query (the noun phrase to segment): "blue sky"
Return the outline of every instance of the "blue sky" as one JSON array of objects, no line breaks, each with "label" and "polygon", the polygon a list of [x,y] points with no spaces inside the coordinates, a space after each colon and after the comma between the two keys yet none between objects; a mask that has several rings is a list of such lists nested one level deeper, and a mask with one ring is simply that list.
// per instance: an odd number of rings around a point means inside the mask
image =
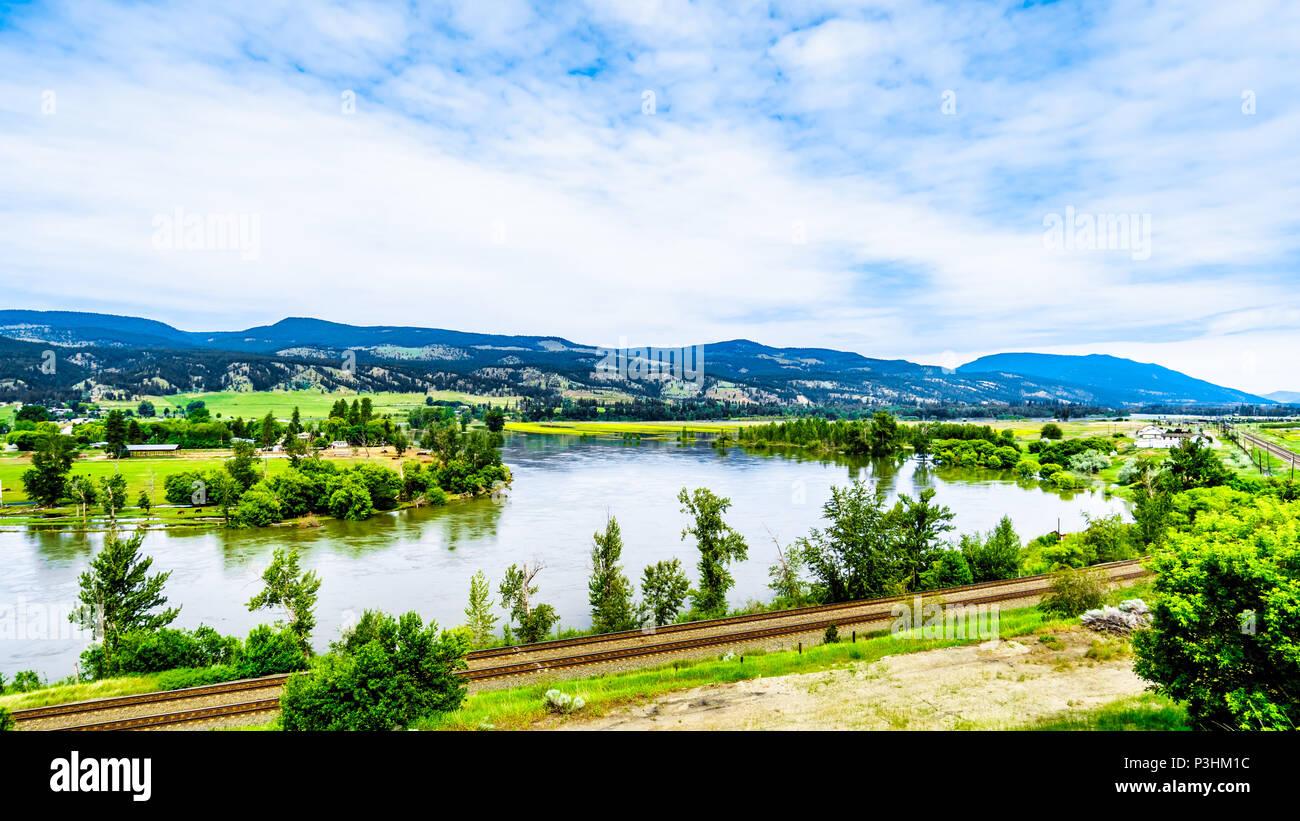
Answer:
[{"label": "blue sky", "polygon": [[[1102,352],[1156,362],[1248,391],[1298,390],[1300,135],[1300,7],[1293,3],[690,2],[628,0],[623,2],[394,4],[224,3],[206,9],[142,3],[33,3],[0,10],[0,251],[6,307],[93,310],[149,316],[192,330],[240,328],[299,314],[358,324],[410,324],[492,332],[555,334],[584,342],[677,345],[745,336],[773,345],[823,346],[949,365],[995,351]],[[1067,212],[1087,218],[1126,213],[1149,221],[1149,250],[1051,246],[1044,225]],[[256,249],[159,247],[159,218],[180,211],[194,220],[239,216],[257,224]]]}]

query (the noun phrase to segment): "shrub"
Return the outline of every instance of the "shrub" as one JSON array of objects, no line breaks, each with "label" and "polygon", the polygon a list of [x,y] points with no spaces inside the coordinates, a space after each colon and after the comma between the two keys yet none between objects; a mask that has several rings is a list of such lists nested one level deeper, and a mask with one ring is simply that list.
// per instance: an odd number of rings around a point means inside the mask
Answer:
[{"label": "shrub", "polygon": [[1069,470],[1078,473],[1095,473],[1110,466],[1110,459],[1100,451],[1090,450],[1070,457],[1068,462]]},{"label": "shrub", "polygon": [[234,517],[237,522],[245,526],[262,527],[278,522],[283,518],[280,504],[276,497],[271,485],[264,480],[255,484],[243,493],[235,510]]},{"label": "shrub", "polygon": [[826,628],[824,636],[824,644],[831,644],[838,643],[839,639],[838,629],[834,623],[832,623]]},{"label": "shrub", "polygon": [[1063,435],[1063,430],[1057,423],[1046,423],[1041,430],[1041,437],[1045,439],[1058,440],[1062,439]]},{"label": "shrub", "polygon": [[318,659],[309,673],[290,678],[281,696],[281,719],[284,730],[386,730],[404,726],[431,713],[457,709],[464,699],[467,685],[454,673],[466,666],[463,658],[469,643],[466,633],[440,631],[433,621],[425,628],[418,613],[410,612],[397,619],[384,614],[373,615],[365,631],[358,630],[344,646]]},{"label": "shrub", "polygon": [[278,630],[266,625],[260,625],[251,630],[235,665],[239,678],[250,678],[304,670],[307,666],[301,642],[293,632],[287,629]]},{"label": "shrub", "polygon": [[165,671],[159,674],[156,679],[157,689],[162,691],[209,685],[237,679],[241,677],[238,673],[237,668],[231,665],[220,665],[211,667],[195,668],[187,668]]},{"label": "shrub", "polygon": [[81,656],[83,669],[90,678],[97,679],[112,675],[152,673],[180,668],[198,668],[229,663],[239,652],[239,639],[222,635],[210,627],[201,625],[193,631],[169,628],[131,631],[118,637],[111,660],[106,657],[103,644],[92,645]]},{"label": "shrub", "polygon": [[1022,459],[1015,464],[1015,471],[1020,478],[1025,479],[1029,479],[1038,474],[1040,467],[1038,463],[1032,460],[1026,459]]},{"label": "shrub", "polygon": [[1165,546],[1152,561],[1156,574],[1152,629],[1134,633],[1135,671],[1163,694],[1186,703],[1190,720],[1198,728],[1293,729],[1300,725],[1300,693],[1295,684],[1300,678],[1300,512],[1300,503],[1287,503],[1263,495],[1233,509],[1201,512],[1187,527],[1170,533]]},{"label": "shrub", "polygon": [[12,731],[16,729],[16,725],[9,711],[3,707],[0,707],[0,731]]},{"label": "shrub", "polygon": [[1078,616],[1087,610],[1098,608],[1103,604],[1107,589],[1105,577],[1100,571],[1089,569],[1062,570],[1054,575],[1051,584],[1051,592],[1045,596],[1038,606],[1043,612],[1069,617]]},{"label": "shrub", "polygon": [[569,714],[585,707],[585,700],[580,696],[572,697],[557,689],[549,689],[545,695],[548,707],[551,711],[561,714]]},{"label": "shrub", "polygon": [[363,520],[368,518],[375,512],[370,493],[362,480],[354,475],[346,475],[338,481],[329,497],[329,512],[337,518],[353,520]]}]

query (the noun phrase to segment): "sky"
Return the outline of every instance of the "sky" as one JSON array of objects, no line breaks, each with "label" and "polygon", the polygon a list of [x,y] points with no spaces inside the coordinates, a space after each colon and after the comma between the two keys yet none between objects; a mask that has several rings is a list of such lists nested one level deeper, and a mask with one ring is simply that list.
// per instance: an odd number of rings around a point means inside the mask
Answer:
[{"label": "sky", "polygon": [[589,344],[687,345],[742,337],[777,346],[827,347],[950,367],[991,352],[1107,353],[1160,364],[1245,391],[1300,390],[1300,136],[1300,5],[1293,2],[754,2],[473,0],[449,3],[231,2],[216,4],[28,3],[0,10],[0,307],[97,311],[152,317],[188,330],[231,330],[300,315],[356,324],[413,325],[485,332],[554,335]]}]

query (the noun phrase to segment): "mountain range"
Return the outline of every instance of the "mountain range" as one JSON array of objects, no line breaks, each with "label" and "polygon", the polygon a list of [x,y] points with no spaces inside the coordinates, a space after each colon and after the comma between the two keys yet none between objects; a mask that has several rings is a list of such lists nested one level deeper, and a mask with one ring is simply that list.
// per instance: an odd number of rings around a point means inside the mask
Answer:
[{"label": "mountain range", "polygon": [[1290,400],[1258,396],[1197,379],[1160,366],[1115,357],[1006,353],[982,357],[953,370],[821,348],[776,348],[741,339],[702,345],[703,372],[653,373],[634,379],[623,378],[629,360],[634,372],[662,349],[632,351],[630,359],[612,357],[610,350],[556,336],[496,335],[421,327],[352,325],[297,317],[239,331],[187,332],[155,320],[117,315],[63,311],[0,310],[0,398],[131,396],[201,390],[254,390],[300,388],[421,391],[443,390],[531,396],[697,398],[772,404],[1018,405],[1063,402],[1097,406],[1270,404]]}]

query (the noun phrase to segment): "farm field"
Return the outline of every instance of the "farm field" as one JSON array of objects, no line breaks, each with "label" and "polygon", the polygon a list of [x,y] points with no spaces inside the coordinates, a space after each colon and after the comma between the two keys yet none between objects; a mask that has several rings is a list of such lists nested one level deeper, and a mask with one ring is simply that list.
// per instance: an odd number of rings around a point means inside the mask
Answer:
[{"label": "farm field", "polygon": [[[248,419],[263,417],[268,411],[283,419],[289,418],[294,407],[298,407],[304,419],[327,419],[331,406],[341,397],[349,402],[364,395],[371,399],[377,415],[403,415],[410,410],[425,405],[425,393],[369,393],[343,392],[327,393],[315,390],[295,390],[291,391],[223,392],[202,392],[142,397],[153,403],[160,416],[165,406],[181,412],[190,401],[203,400],[212,416],[226,418],[241,417]],[[517,401],[518,397],[490,397],[451,391],[440,391],[429,394],[436,400],[499,405]],[[105,401],[99,404],[108,409],[135,409],[141,401]]]},{"label": "farm field", "polygon": [[721,420],[717,421],[673,422],[600,422],[578,421],[548,422],[507,422],[505,428],[509,432],[523,433],[571,435],[604,435],[617,436],[625,434],[641,434],[647,436],[666,436],[680,434],[683,430],[693,433],[734,433],[738,427],[748,424],[761,424],[763,420],[750,420],[742,421]]},{"label": "farm field", "polygon": [[[230,455],[228,451],[207,450],[169,457],[147,458],[127,458],[115,461],[105,457],[83,458],[74,461],[71,476],[88,475],[95,479],[119,472],[127,479],[128,504],[133,507],[140,491],[148,491],[155,505],[166,504],[163,494],[164,480],[168,475],[185,471],[201,471],[220,467]],[[10,456],[0,460],[0,487],[3,491],[3,501],[6,507],[29,502],[22,485],[21,476],[31,465],[30,453],[24,457]],[[370,457],[358,456],[325,457],[344,464],[375,460],[392,463],[396,455],[390,449],[372,448]],[[288,469],[289,460],[281,456],[264,459],[267,474],[278,474]],[[413,453],[408,451],[405,459],[414,459]]]}]

